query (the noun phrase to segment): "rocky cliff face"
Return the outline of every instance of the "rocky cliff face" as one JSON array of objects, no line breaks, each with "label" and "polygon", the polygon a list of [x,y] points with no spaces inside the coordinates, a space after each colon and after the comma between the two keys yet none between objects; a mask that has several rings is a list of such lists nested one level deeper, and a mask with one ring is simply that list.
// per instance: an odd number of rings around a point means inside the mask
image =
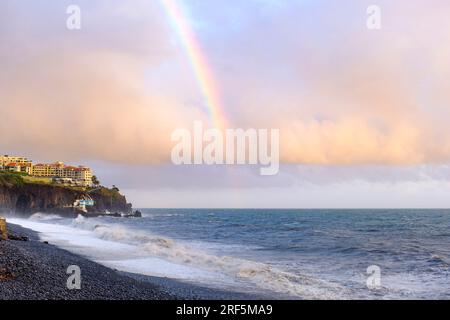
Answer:
[{"label": "rocky cliff face", "polygon": [[103,212],[107,210],[111,212],[116,212],[128,214],[132,213],[132,204],[127,202],[126,197],[115,190],[103,188],[89,193],[90,197],[95,201],[95,205],[92,207],[88,207],[90,212]]},{"label": "rocky cliff face", "polygon": [[[12,213],[30,215],[38,212],[59,213],[65,213],[69,214],[74,211],[71,207],[76,200],[84,197],[87,193],[72,189],[52,185],[32,184],[24,184],[20,185],[14,184],[5,184],[0,186],[0,213]],[[115,190],[103,188],[88,194],[95,202],[95,206],[87,208],[89,212],[103,212],[107,210],[111,212],[131,213],[132,209],[131,204],[127,203],[126,198]]]}]

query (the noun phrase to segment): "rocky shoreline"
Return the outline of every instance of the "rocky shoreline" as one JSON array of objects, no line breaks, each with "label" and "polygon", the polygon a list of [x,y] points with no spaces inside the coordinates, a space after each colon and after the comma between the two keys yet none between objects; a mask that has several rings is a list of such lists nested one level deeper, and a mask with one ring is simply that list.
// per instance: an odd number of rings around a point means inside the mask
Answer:
[{"label": "rocky shoreline", "polygon": [[[16,225],[8,224],[8,231],[11,239],[7,241],[0,241],[0,300],[178,300],[182,299],[195,300],[208,299],[221,300],[225,299],[236,300],[241,299],[250,300],[267,299],[271,297],[258,296],[203,287],[168,279],[127,273],[113,270],[40,240],[38,233]],[[72,265],[79,266],[81,271],[81,290],[68,290],[67,285],[67,279],[71,275],[67,273],[67,268]]]},{"label": "rocky shoreline", "polygon": [[[9,224],[8,226],[9,232],[16,240],[0,241],[0,299],[5,300],[141,300],[145,299],[160,300],[174,299],[177,298],[159,286],[146,282],[136,280],[83,258],[49,244],[40,241],[37,234],[29,230]],[[68,280],[67,268],[72,265],[80,266],[81,272],[81,290],[69,290],[66,285]],[[25,236],[28,240],[24,241]]]}]

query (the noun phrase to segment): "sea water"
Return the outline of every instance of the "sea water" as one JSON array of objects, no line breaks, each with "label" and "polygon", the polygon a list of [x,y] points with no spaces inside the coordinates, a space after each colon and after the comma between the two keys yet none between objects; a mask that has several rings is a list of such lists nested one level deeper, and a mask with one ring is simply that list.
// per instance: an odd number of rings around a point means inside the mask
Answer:
[{"label": "sea water", "polygon": [[[40,232],[40,238],[112,268],[151,276],[166,277],[190,283],[225,290],[262,294],[275,298],[324,299],[450,299],[450,210],[275,210],[183,209],[142,209],[143,217],[130,219],[108,217],[67,219],[52,215],[36,214],[26,220],[13,218],[9,221]],[[374,289],[367,286],[367,279],[371,276],[366,269],[374,265],[380,269],[380,286]]]}]

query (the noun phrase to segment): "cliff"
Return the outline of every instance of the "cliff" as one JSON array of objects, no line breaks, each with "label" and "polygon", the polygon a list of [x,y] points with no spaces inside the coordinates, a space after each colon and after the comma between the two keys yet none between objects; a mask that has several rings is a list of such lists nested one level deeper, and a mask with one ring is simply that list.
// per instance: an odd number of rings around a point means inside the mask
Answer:
[{"label": "cliff", "polygon": [[13,212],[17,214],[22,214],[29,215],[37,212],[60,213],[75,214],[71,207],[77,199],[82,199],[89,195],[95,202],[94,206],[87,207],[88,211],[94,213],[105,212],[105,210],[112,212],[118,212],[128,214],[132,212],[132,205],[127,202],[126,198],[115,189],[100,188],[96,190],[85,190],[48,184],[30,183],[25,183],[19,176],[2,174],[0,177],[0,212],[7,213]]}]

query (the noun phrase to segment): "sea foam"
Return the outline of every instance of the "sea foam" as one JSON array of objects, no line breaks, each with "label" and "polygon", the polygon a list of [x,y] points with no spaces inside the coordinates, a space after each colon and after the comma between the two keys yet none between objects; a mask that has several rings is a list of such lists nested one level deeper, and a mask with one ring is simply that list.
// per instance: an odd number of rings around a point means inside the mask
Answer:
[{"label": "sea foam", "polygon": [[208,250],[202,250],[197,246],[192,246],[181,241],[158,235],[145,231],[132,229],[126,226],[108,223],[100,220],[85,218],[81,216],[71,220],[65,219],[63,225],[60,219],[38,214],[27,220],[21,219],[11,219],[9,221],[37,231],[41,234],[41,238],[75,253],[83,255],[99,263],[124,271],[154,276],[161,276],[194,282],[198,284],[248,292],[266,293],[271,292],[286,296],[309,299],[327,299],[346,298],[346,290],[339,285],[311,277],[300,272],[294,273],[285,271],[265,263],[229,256],[218,255]]}]

